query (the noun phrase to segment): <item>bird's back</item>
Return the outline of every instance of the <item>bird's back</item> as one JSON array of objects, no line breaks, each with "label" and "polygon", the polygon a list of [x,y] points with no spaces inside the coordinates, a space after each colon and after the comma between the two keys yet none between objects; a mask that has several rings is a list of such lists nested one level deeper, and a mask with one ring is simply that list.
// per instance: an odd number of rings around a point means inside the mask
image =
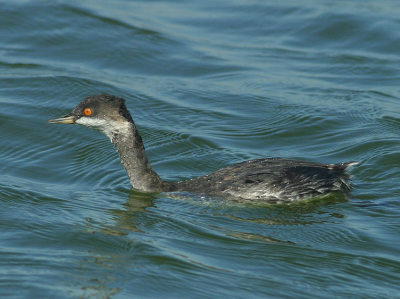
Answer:
[{"label": "bird's back", "polygon": [[252,160],[232,165],[221,169],[210,174],[193,179],[176,183],[173,189],[177,191],[184,191],[202,193],[213,196],[220,196],[231,199],[245,201],[245,200],[275,202],[290,202],[299,200],[308,197],[312,197],[337,191],[348,193],[351,187],[349,181],[350,177],[346,170],[353,163],[331,164],[324,164],[280,158],[265,158]]}]

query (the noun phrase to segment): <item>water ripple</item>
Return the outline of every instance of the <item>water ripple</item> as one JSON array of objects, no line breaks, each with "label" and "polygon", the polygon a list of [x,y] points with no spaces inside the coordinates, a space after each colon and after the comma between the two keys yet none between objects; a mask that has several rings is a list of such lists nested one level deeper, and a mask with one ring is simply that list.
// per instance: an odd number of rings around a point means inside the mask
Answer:
[{"label": "water ripple", "polygon": [[[234,0],[230,1],[113,1],[60,1],[48,3],[18,1],[0,3],[0,43],[1,95],[0,128],[2,139],[0,158],[1,273],[5,281],[1,297],[24,298],[38,297],[61,298],[79,297],[132,298],[230,297],[345,298],[355,296],[370,298],[394,298],[398,294],[399,210],[399,104],[399,7],[392,1],[335,1],[272,2]],[[194,177],[243,160],[269,156],[277,156],[329,163],[356,160],[361,162],[351,170],[356,187],[351,198],[330,196],[292,205],[266,205],[240,204],[186,194],[148,194],[130,190],[130,183],[112,144],[100,133],[77,126],[56,126],[45,123],[48,119],[67,114],[86,96],[108,92],[124,98],[142,135],[150,162],[163,178],[173,180]]]}]

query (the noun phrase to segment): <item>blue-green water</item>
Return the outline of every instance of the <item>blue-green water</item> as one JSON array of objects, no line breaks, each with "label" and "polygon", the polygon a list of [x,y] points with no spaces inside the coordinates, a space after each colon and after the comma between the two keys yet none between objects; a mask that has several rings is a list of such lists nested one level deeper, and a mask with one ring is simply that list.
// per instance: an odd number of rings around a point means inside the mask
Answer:
[{"label": "blue-green water", "polygon": [[[400,298],[400,181],[400,2],[387,0],[309,1],[94,1],[0,1],[0,135],[2,139],[0,155],[0,298]],[[353,169],[355,188],[350,201],[335,198],[283,206],[242,205],[192,197],[172,198],[162,194],[154,196],[131,191],[129,181],[112,144],[101,133],[76,126],[50,126],[45,120],[66,114],[88,95],[110,93],[124,98],[142,134],[151,163],[164,179],[175,180],[199,176],[236,162],[259,157],[275,156],[329,163],[357,160],[361,163]]]}]

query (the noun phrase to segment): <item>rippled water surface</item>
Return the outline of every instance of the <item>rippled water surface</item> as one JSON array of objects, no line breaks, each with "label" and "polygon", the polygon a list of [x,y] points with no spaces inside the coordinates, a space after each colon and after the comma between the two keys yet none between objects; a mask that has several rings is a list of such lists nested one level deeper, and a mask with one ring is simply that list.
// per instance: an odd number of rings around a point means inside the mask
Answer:
[{"label": "rippled water surface", "polygon": [[[400,298],[400,196],[399,187],[400,165],[400,6],[398,1],[316,1],[258,1],[254,0],[212,1],[0,1],[0,131],[2,143],[0,154],[0,264],[1,298]],[[329,163],[360,161],[353,171],[355,188],[351,199],[332,197],[290,205],[262,205],[238,204],[192,196],[149,195],[130,190],[130,183],[112,144],[99,132],[76,126],[46,124],[48,119],[66,114],[88,95],[110,93],[125,98],[144,140],[150,161],[158,173],[166,180],[189,179],[242,160],[274,156]]]}]

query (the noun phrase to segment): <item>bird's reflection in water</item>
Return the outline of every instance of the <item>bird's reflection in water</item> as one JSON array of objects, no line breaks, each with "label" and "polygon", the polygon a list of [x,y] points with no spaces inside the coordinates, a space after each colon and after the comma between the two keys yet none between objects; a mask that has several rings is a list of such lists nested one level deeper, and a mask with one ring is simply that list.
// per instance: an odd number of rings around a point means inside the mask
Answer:
[{"label": "bird's reflection in water", "polygon": [[121,209],[110,209],[109,212],[115,220],[115,226],[101,225],[99,232],[112,235],[127,235],[131,232],[138,232],[143,233],[144,231],[139,228],[140,224],[136,222],[142,213],[154,213],[154,210],[148,208],[156,208],[154,201],[157,197],[157,195],[132,190],[129,193],[129,197],[127,201],[122,205]]},{"label": "bird's reflection in water", "polygon": [[[77,282],[79,297],[91,296],[95,294],[107,298],[119,293],[121,289],[112,287],[112,281],[118,280],[117,276],[112,277],[109,272],[111,268],[115,274],[119,271],[128,271],[144,265],[154,258],[159,259],[165,255],[174,256],[177,260],[206,267],[212,267],[207,263],[202,263],[190,255],[186,256],[179,246],[175,248],[173,238],[177,237],[179,241],[187,237],[188,248],[203,239],[207,242],[226,243],[230,239],[237,245],[237,241],[268,244],[272,243],[293,246],[299,246],[288,235],[289,226],[306,227],[312,224],[322,223],[345,217],[334,209],[335,213],[328,207],[348,200],[342,196],[333,196],[287,205],[248,204],[229,202],[225,200],[206,198],[196,195],[191,197],[187,194],[174,194],[174,198],[151,194],[134,191],[123,191],[130,195],[128,199],[119,209],[112,209],[108,210],[114,221],[114,225],[101,224],[87,218],[87,232],[104,234],[99,240],[106,241],[108,248],[103,248],[99,242],[99,250],[91,250],[88,257],[81,261],[81,268],[90,270],[90,277]],[[181,224],[187,226],[176,232],[177,236],[169,236],[171,231]],[[172,204],[183,213],[174,213],[173,209],[167,209]],[[159,208],[156,203],[162,203],[168,206]],[[195,226],[201,230],[187,232]],[[153,232],[155,222],[161,223]],[[171,219],[171,223],[163,223],[166,219]],[[149,221],[149,212],[154,216]],[[156,241],[161,238],[160,242]]]},{"label": "bird's reflection in water", "polygon": [[[168,193],[168,198],[175,200],[177,204],[184,202],[192,206],[191,212],[198,210],[198,215],[203,214],[211,214],[215,216],[221,216],[245,223],[252,223],[266,225],[307,225],[329,221],[335,221],[331,218],[342,218],[345,216],[339,213],[336,208],[334,213],[325,211],[323,208],[332,205],[345,202],[349,199],[341,193],[338,193],[289,204],[280,204],[274,205],[262,203],[241,203],[228,201],[218,198],[204,197],[197,194],[181,193]],[[109,211],[115,220],[115,226],[111,226],[101,225],[100,232],[112,235],[127,235],[131,232],[146,233],[143,220],[143,213],[158,213],[155,201],[162,198],[162,195],[144,193],[133,190],[129,192],[129,197],[121,209],[114,209]],[[281,241],[275,237],[236,231],[211,223],[206,223],[208,229],[217,230],[224,233],[228,236],[246,240],[252,240],[271,242],[281,242],[288,243],[288,241]]]}]

